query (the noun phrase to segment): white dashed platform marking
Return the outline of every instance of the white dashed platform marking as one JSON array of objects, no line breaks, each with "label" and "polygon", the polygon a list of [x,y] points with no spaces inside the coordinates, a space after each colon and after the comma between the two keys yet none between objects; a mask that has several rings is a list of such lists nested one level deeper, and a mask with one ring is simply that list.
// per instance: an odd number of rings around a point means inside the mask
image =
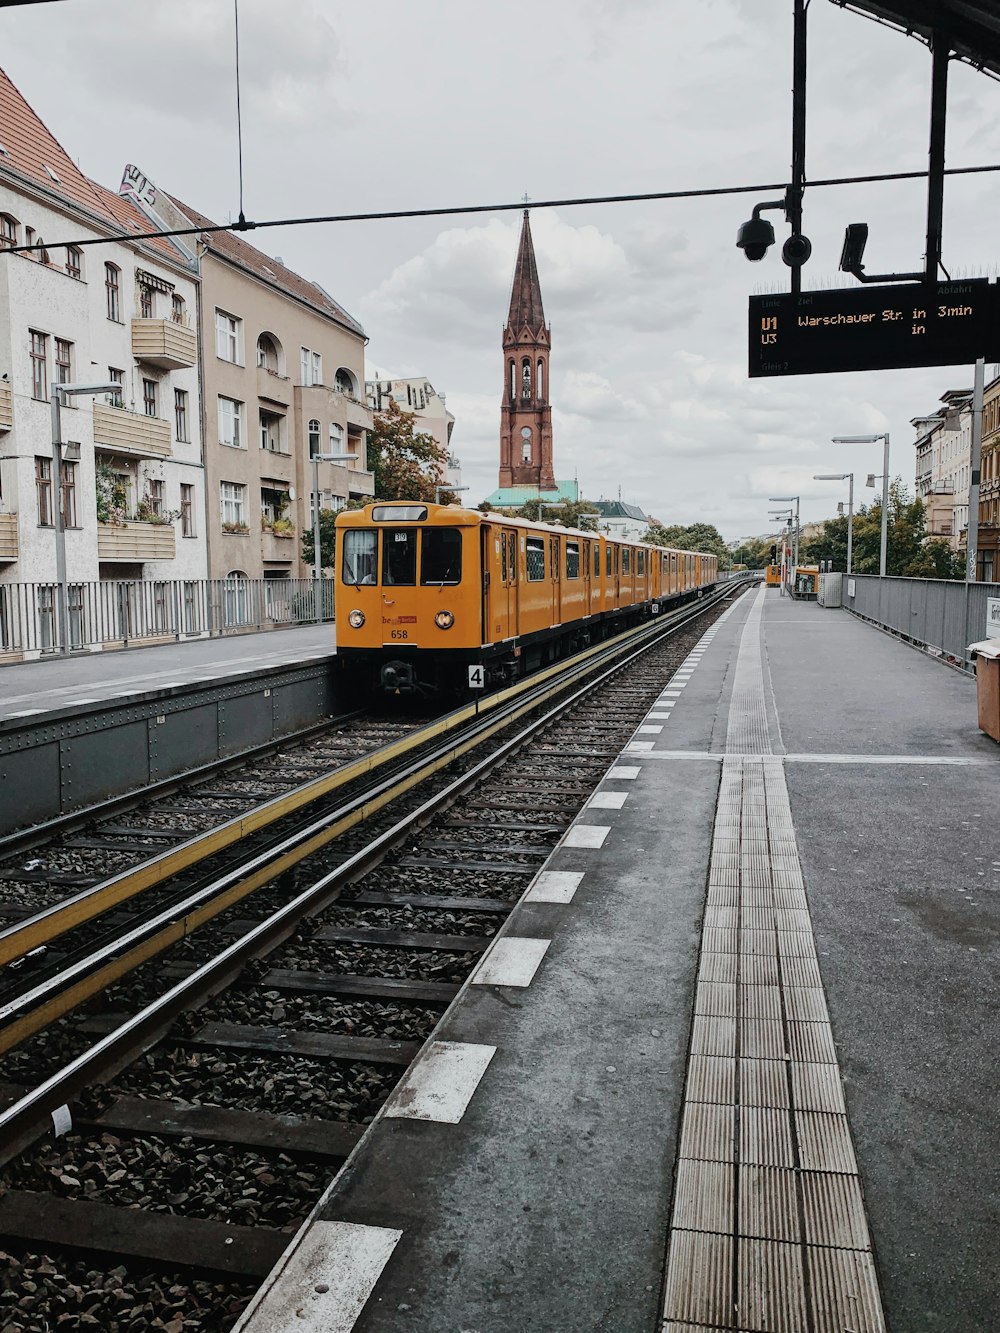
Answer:
[{"label": "white dashed platform marking", "polygon": [[584,876],[584,872],[550,871],[541,871],[524,896],[524,902],[556,903],[563,904],[571,902]]},{"label": "white dashed platform marking", "polygon": [[531,982],[551,942],[546,939],[519,937],[502,937],[494,943],[472,976],[471,984],[522,987],[527,987]]},{"label": "white dashed platform marking", "polygon": [[596,849],[602,847],[610,831],[610,826],[606,826],[583,824],[578,824],[571,827],[565,835],[562,846],[567,847]]},{"label": "white dashed platform marking", "polygon": [[621,809],[625,803],[628,793],[615,791],[598,791],[593,794],[587,803],[588,808],[599,809]]},{"label": "white dashed platform marking", "polygon": [[496,1051],[496,1046],[459,1042],[431,1041],[398,1085],[385,1109],[385,1116],[455,1124],[460,1122]]},{"label": "white dashed platform marking", "polygon": [[657,734],[661,733],[663,729],[662,725],[656,724],[645,724],[639,726],[636,730],[637,734]]},{"label": "white dashed platform marking", "polygon": [[640,766],[620,765],[616,765],[610,769],[607,775],[610,778],[633,780],[639,776],[641,770]]}]

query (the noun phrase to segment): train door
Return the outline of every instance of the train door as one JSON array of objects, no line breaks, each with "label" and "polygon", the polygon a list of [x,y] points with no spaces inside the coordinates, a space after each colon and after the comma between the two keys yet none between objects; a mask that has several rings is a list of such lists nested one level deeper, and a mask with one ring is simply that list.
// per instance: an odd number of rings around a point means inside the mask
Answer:
[{"label": "train door", "polygon": [[502,552],[506,569],[507,635],[512,637],[518,634],[518,535],[516,530],[504,529],[502,536]]},{"label": "train door", "polygon": [[499,642],[509,637],[509,592],[507,584],[508,572],[508,534],[497,526],[484,524],[484,568],[486,575],[488,618],[484,626],[486,643]]},{"label": "train door", "polygon": [[549,540],[550,548],[550,580],[552,595],[552,625],[558,625],[562,623],[561,610],[561,585],[560,572],[561,550],[561,538],[557,536],[551,536]]},{"label": "train door", "polygon": [[581,541],[581,556],[583,580],[583,603],[582,614],[586,616],[590,615],[593,609],[592,604],[592,589],[593,585],[591,576],[593,565],[592,548],[596,548],[596,543]]}]

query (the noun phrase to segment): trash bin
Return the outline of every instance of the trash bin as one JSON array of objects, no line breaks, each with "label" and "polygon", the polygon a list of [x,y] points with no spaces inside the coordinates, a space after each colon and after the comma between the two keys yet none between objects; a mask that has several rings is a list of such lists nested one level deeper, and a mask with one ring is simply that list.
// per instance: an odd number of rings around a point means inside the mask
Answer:
[{"label": "trash bin", "polygon": [[1000,639],[988,639],[969,646],[969,651],[975,662],[977,687],[978,725],[982,731],[996,741],[1000,743]]}]

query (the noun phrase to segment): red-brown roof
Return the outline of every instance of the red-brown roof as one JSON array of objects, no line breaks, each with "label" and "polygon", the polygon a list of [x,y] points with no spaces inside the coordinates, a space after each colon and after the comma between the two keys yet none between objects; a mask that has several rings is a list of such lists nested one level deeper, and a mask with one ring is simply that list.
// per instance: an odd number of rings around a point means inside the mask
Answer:
[{"label": "red-brown roof", "polygon": [[[0,71],[0,168],[7,166],[69,204],[77,207],[127,233],[150,230],[149,222],[131,203],[86,177],[69,156],[4,71]],[[175,263],[181,259],[180,252],[165,239],[144,242]]]},{"label": "red-brown roof", "polygon": [[525,209],[514,275],[508,319],[508,325],[516,335],[525,325],[534,333],[546,327],[539,281],[529,222],[529,211]]},{"label": "red-brown roof", "polygon": [[[363,327],[322,289],[248,243],[240,235],[227,231],[208,233],[203,239],[210,249],[267,283],[303,301],[362,337],[366,336]],[[171,195],[173,202],[194,225],[208,227],[217,225],[176,197]]]}]

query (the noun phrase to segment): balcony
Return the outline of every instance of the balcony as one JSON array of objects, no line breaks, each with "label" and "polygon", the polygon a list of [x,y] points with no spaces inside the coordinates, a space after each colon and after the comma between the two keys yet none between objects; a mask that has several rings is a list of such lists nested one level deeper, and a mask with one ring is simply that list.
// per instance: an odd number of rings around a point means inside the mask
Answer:
[{"label": "balcony", "polygon": [[13,428],[13,413],[12,388],[9,383],[0,383],[0,430],[6,431]]},{"label": "balcony", "polygon": [[371,408],[364,403],[349,394],[334,390],[330,393],[332,410],[336,414],[342,412],[348,425],[368,430],[372,428],[373,420],[373,413]]},{"label": "balcony", "polygon": [[262,534],[261,554],[264,561],[270,563],[274,562],[288,564],[294,561],[299,548],[298,535],[294,530],[286,534],[279,534],[265,528]]},{"label": "balcony", "polygon": [[174,526],[170,523],[129,522],[125,527],[98,523],[98,559],[102,562],[134,563],[157,560],[173,560],[176,554],[176,540]]},{"label": "balcony", "polygon": [[292,388],[290,378],[261,366],[257,366],[257,395],[262,399],[288,407],[292,401]]},{"label": "balcony", "polygon": [[0,514],[0,562],[8,562],[17,561],[19,553],[17,515],[13,514]]},{"label": "balcony", "polygon": [[347,466],[348,489],[350,497],[372,497],[374,493],[374,477],[372,472],[358,469]]},{"label": "balcony", "polygon": [[173,319],[132,318],[132,352],[136,359],[163,369],[172,370],[192,367],[196,364],[197,354],[196,336],[194,330]]},{"label": "balcony", "polygon": [[105,403],[95,402],[93,410],[93,427],[96,450],[140,458],[165,458],[171,456],[171,435],[169,422],[156,417],[151,417]]}]

